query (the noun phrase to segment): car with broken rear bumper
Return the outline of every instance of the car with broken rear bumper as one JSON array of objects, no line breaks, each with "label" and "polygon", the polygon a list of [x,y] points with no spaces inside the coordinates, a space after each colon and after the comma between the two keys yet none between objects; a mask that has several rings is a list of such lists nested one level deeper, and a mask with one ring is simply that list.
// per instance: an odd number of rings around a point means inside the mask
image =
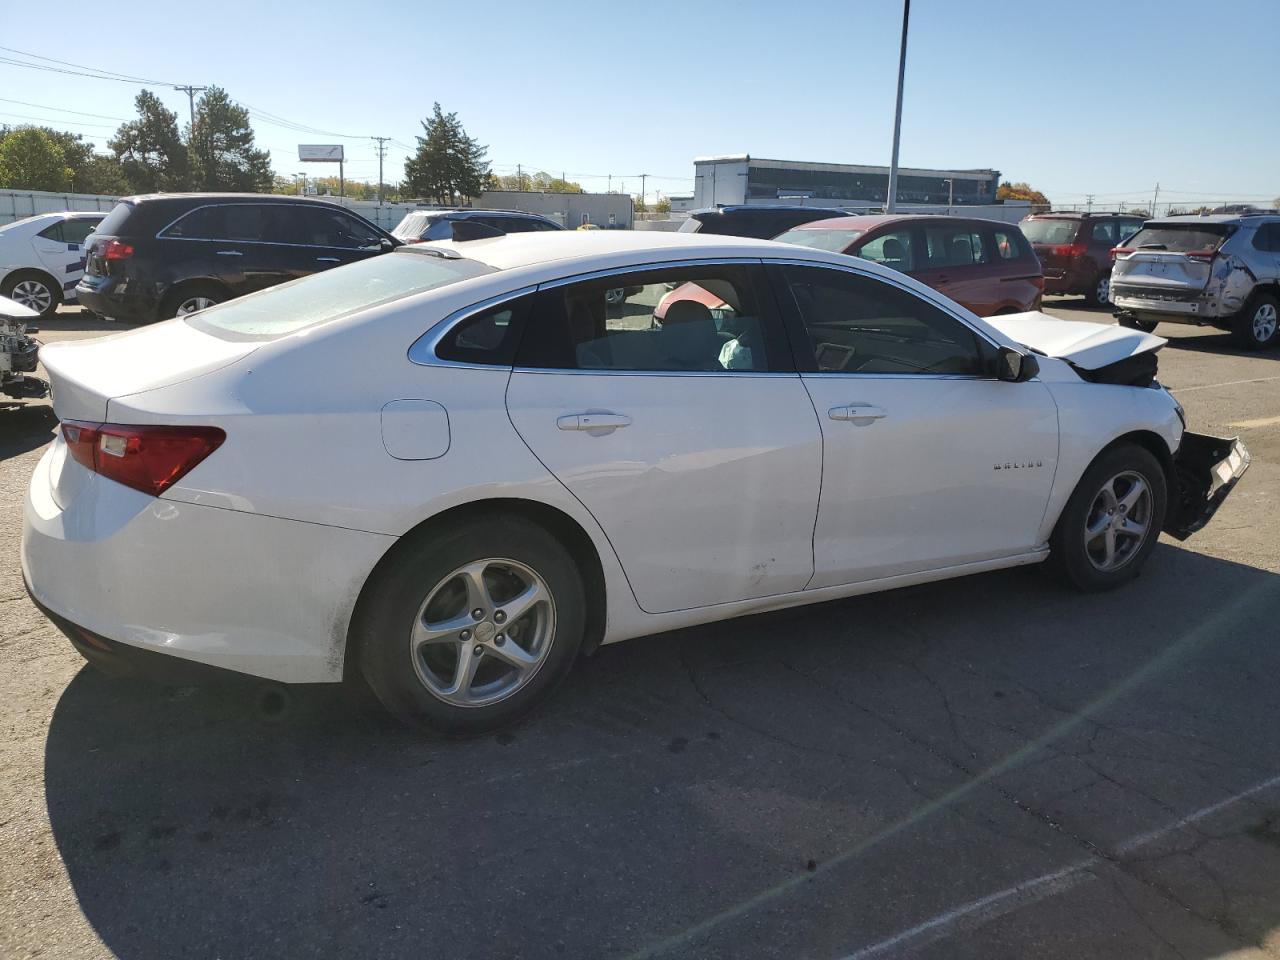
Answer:
[{"label": "car with broken rear bumper", "polygon": [[[1165,341],[1139,331],[1024,314],[984,320],[911,278],[862,260],[802,247],[736,238],[560,231],[407,247],[127,334],[42,348],[61,429],[32,476],[24,511],[22,570],[32,596],[89,660],[111,669],[176,661],[283,682],[364,682],[395,716],[433,731],[467,735],[512,722],[546,700],[580,655],[602,644],[748,614],[1043,561],[1084,592],[1121,586],[1145,565],[1161,530],[1186,538],[1205,524],[1249,465],[1240,442],[1186,433],[1180,406],[1155,380],[1155,354]],[[715,296],[716,312],[694,299],[656,319],[663,297],[689,283]],[[641,292],[619,303],[608,292],[635,286]]]}]

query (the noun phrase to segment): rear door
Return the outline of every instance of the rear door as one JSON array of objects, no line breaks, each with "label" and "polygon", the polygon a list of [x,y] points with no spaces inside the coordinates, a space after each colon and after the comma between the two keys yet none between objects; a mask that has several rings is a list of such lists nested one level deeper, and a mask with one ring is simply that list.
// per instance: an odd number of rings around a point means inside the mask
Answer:
[{"label": "rear door", "polygon": [[84,242],[100,220],[68,218],[54,222],[32,238],[32,246],[41,265],[58,280],[64,295],[70,295],[83,273],[85,265]]},{"label": "rear door", "polygon": [[991,262],[988,274],[989,298],[998,303],[997,312],[1022,312],[1039,309],[1043,291],[1043,275],[1039,264],[1029,245],[1016,226],[983,225],[983,239],[989,251]]},{"label": "rear door", "polygon": [[[545,286],[540,292],[508,387],[507,404],[512,423],[531,450],[596,518],[615,548],[640,607],[652,614],[803,590],[813,573],[812,538],[821,474],[821,436],[814,409],[797,374],[758,261],[628,270]],[[722,302],[721,331],[705,304],[686,300],[669,307],[662,325],[655,324],[653,311],[671,287],[689,283],[714,292]],[[608,290],[638,287],[639,291],[620,303],[606,303]]]},{"label": "rear door", "polygon": [[917,224],[917,249],[923,254],[923,261],[911,275],[981,316],[991,315],[998,308],[999,301],[987,278],[991,256],[984,243],[980,225],[969,221],[952,221],[948,218],[945,222]]}]

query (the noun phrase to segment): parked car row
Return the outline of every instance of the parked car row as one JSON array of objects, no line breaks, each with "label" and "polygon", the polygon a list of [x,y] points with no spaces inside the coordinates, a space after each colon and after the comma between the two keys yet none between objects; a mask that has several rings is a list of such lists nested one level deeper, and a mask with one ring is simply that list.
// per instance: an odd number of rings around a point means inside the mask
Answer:
[{"label": "parked car row", "polygon": [[100,213],[59,212],[36,215],[0,227],[0,296],[7,297],[43,316],[51,315],[61,303],[76,301],[75,288],[83,272],[85,261],[85,241],[105,217]]}]

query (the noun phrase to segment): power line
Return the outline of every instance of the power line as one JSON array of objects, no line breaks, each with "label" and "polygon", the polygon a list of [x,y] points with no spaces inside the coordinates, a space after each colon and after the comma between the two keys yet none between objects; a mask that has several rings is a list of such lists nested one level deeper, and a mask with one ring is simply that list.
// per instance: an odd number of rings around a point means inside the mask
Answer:
[{"label": "power line", "polygon": [[122,122],[127,122],[125,118],[73,110],[49,105],[5,98],[0,98],[0,102],[10,103],[58,112],[62,112],[85,116],[111,120]]},{"label": "power line", "polygon": [[[26,57],[51,63],[60,64],[66,67],[72,67],[102,75],[104,79],[115,79],[127,82],[151,84],[167,86],[174,86],[171,82],[138,77],[72,62],[44,56],[0,45],[0,50]],[[16,65],[24,65],[37,69],[50,69],[37,64],[23,64],[19,63]]]},{"label": "power line", "polygon": [[10,117],[23,120],[34,121],[43,124],[57,124],[63,127],[73,127],[107,129],[116,129],[114,124],[102,124],[86,123],[79,121],[68,121],[59,119],[4,112],[0,116]]}]

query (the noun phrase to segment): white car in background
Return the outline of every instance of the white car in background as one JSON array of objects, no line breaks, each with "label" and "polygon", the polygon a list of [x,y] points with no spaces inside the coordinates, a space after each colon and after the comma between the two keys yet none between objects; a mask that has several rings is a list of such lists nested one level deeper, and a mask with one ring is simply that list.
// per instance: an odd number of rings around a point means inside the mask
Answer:
[{"label": "white car in background", "polygon": [[[108,667],[180,659],[289,683],[364,678],[393,714],[436,731],[471,734],[513,721],[552,691],[584,649],[660,631],[1048,559],[1079,589],[1104,590],[1137,576],[1163,529],[1182,539],[1204,525],[1249,463],[1242,444],[1185,432],[1181,406],[1152,378],[1161,339],[1139,331],[1028,314],[982,320],[914,279],[867,261],[794,245],[696,234],[559,231],[409,246],[133,332],[41,348],[62,430],[34,471],[26,503],[21,563],[31,596],[89,660]],[[660,326],[651,315],[666,294],[689,283],[716,295],[718,317],[696,299],[669,300]],[[626,303],[608,304],[608,290],[641,287]]]},{"label": "white car in background", "polygon": [[83,274],[85,265],[85,241],[104,218],[104,213],[59,212],[32,216],[0,227],[0,294],[34,310],[42,317],[52,314],[60,303],[75,301],[74,288]]}]

